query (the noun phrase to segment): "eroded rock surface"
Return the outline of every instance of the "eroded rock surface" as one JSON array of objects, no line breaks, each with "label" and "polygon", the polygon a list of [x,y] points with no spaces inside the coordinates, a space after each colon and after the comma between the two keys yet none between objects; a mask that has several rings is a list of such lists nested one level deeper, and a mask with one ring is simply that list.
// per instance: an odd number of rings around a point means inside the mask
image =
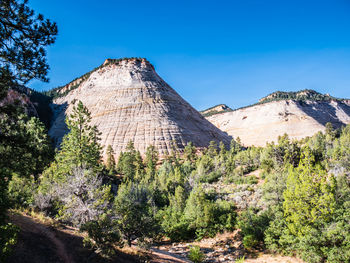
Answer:
[{"label": "eroded rock surface", "polygon": [[236,110],[231,112],[222,113],[207,117],[207,119],[219,128],[235,138],[239,137],[243,145],[248,146],[254,145],[257,146],[265,146],[266,142],[276,142],[279,136],[287,133],[291,139],[299,139],[311,136],[320,131],[325,131],[325,126],[327,122],[331,122],[335,128],[350,123],[350,103],[346,100],[313,101],[309,100],[304,101],[288,100],[281,100],[279,101],[274,101],[245,108]]},{"label": "eroded rock surface", "polygon": [[149,145],[154,145],[162,155],[169,153],[175,144],[181,150],[190,140],[198,147],[205,147],[212,140],[229,144],[231,138],[208,121],[180,96],[161,78],[156,73],[153,66],[146,59],[125,59],[123,60],[106,60],[104,64],[86,77],[75,81],[78,85],[68,84],[60,90],[65,95],[55,99],[53,107],[54,113],[54,121],[49,133],[58,143],[67,131],[64,121],[65,117],[71,110],[74,101],[81,100],[91,113],[92,117],[92,124],[96,125],[101,133],[101,144],[105,146],[111,145],[116,155],[125,150],[127,144],[131,139],[136,147],[143,155]]}]

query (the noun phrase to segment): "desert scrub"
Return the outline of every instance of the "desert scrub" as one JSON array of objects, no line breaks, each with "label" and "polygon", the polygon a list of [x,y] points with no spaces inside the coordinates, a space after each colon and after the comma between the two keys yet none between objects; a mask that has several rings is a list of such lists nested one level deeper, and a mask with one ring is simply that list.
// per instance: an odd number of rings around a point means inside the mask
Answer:
[{"label": "desert scrub", "polygon": [[201,251],[199,246],[192,246],[189,251],[189,253],[188,257],[191,261],[195,263],[199,263],[203,262],[203,261],[205,257],[204,253]]}]

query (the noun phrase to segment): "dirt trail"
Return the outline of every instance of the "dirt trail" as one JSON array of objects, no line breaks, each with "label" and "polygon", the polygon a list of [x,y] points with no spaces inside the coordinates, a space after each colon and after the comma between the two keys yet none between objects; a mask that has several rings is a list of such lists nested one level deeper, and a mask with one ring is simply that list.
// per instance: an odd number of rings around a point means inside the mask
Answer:
[{"label": "dirt trail", "polygon": [[[73,236],[70,230],[56,229],[36,221],[28,215],[16,213],[11,213],[9,216],[12,223],[18,226],[21,230],[21,236],[16,253],[10,259],[9,263],[16,263],[20,261],[27,263],[69,263],[82,262],[86,263],[97,262],[115,262],[122,263],[141,262],[137,259],[119,252],[114,259],[107,260],[99,257],[95,254],[82,247],[82,242],[77,236]],[[149,262],[154,263],[188,263],[189,261],[180,256],[158,248],[152,248],[151,258]]]},{"label": "dirt trail", "polygon": [[18,226],[22,231],[32,232],[33,233],[41,235],[45,237],[50,241],[52,242],[55,248],[56,254],[60,259],[62,262],[67,263],[74,263],[74,261],[66,249],[64,243],[56,237],[55,232],[51,230],[50,231],[50,227],[44,225],[36,222],[30,217],[23,214],[11,214],[10,216],[11,222]]},{"label": "dirt trail", "polygon": [[150,263],[190,263],[191,261],[184,259],[178,255],[171,253],[167,251],[161,250],[156,248],[152,248],[152,255],[156,257],[150,261],[152,262]]}]

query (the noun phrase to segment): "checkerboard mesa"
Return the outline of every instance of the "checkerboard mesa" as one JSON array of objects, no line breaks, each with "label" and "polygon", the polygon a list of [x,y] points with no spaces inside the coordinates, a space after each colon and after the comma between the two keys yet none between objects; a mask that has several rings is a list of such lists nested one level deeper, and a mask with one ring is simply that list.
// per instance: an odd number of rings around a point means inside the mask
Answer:
[{"label": "checkerboard mesa", "polygon": [[66,115],[71,111],[73,102],[79,100],[91,111],[92,123],[96,125],[101,133],[101,145],[111,145],[116,155],[125,150],[127,143],[133,141],[136,149],[143,154],[149,145],[154,145],[158,150],[161,156],[170,153],[175,146],[180,152],[189,141],[199,148],[208,146],[210,141],[223,142],[228,145],[231,138],[208,121],[187,102],[158,75],[150,62],[143,58],[127,58],[125,59],[106,59],[102,65],[62,87],[51,91],[54,98],[52,106],[54,118],[49,134],[58,144],[63,136],[67,131],[64,121]]}]

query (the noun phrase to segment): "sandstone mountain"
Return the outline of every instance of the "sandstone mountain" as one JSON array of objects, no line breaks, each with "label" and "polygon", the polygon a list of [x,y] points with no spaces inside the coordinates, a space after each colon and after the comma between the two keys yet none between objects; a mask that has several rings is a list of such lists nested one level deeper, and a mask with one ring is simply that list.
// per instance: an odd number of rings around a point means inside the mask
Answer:
[{"label": "sandstone mountain", "polygon": [[235,138],[239,137],[243,145],[248,146],[254,145],[257,146],[263,146],[268,142],[277,141],[278,137],[286,133],[293,139],[300,139],[309,136],[311,136],[319,131],[324,131],[326,123],[331,122],[335,128],[350,123],[350,100],[341,99],[337,99],[327,94],[324,95],[312,90],[304,90],[299,92],[276,92],[269,95],[260,100],[257,104],[239,109],[229,112],[215,114],[207,117],[207,119],[219,128]]},{"label": "sandstone mountain", "polygon": [[53,112],[53,122],[48,134],[58,142],[67,131],[64,121],[66,115],[71,111],[74,101],[81,100],[90,111],[92,116],[92,124],[96,125],[101,133],[101,144],[105,146],[111,145],[116,155],[125,150],[127,144],[131,139],[136,147],[143,155],[149,145],[154,145],[159,151],[161,155],[168,154],[175,145],[180,151],[191,140],[196,147],[207,147],[212,139],[217,142],[222,141],[226,144],[230,143],[231,138],[208,121],[178,94],[161,78],[157,74],[153,66],[145,59],[132,58],[130,59],[108,59],[99,67],[79,78],[62,87],[49,92],[54,98],[52,106]]},{"label": "sandstone mountain", "polygon": [[226,112],[229,112],[233,110],[225,104],[220,104],[215,106],[214,106],[208,109],[204,110],[200,112],[203,116],[207,117],[211,116],[215,114]]}]

